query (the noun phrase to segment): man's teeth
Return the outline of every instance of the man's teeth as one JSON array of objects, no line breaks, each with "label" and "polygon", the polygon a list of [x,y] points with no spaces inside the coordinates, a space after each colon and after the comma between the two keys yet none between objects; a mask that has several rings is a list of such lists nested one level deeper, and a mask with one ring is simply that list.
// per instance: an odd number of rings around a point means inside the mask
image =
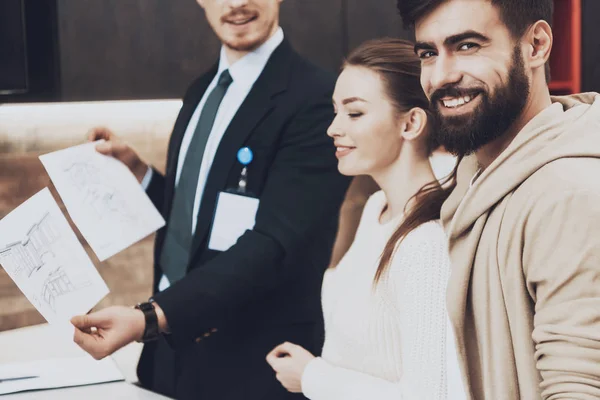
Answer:
[{"label": "man's teeth", "polygon": [[472,96],[463,96],[465,97],[456,98],[448,100],[442,100],[443,103],[445,107],[450,108],[455,108],[461,106],[470,102],[473,98]]},{"label": "man's teeth", "polygon": [[242,25],[251,21],[253,19],[251,18],[247,18],[249,19],[240,20],[230,21],[232,24],[237,25]]}]

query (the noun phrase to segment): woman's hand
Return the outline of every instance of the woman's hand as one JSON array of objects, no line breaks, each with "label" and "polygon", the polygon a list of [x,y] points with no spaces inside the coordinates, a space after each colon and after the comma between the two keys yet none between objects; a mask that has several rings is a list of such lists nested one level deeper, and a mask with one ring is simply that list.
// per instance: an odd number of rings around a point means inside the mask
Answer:
[{"label": "woman's hand", "polygon": [[306,366],[316,357],[302,347],[288,342],[278,346],[269,353],[266,360],[276,373],[276,377],[279,381],[289,392],[298,393],[302,393],[301,380]]}]

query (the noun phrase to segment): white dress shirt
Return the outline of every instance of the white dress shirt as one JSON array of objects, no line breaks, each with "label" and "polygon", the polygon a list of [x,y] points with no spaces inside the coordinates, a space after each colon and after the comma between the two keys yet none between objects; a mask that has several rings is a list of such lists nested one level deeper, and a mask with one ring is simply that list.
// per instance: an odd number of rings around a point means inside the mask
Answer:
[{"label": "white dress shirt", "polygon": [[[228,69],[233,80],[228,89],[218,109],[214,123],[206,145],[200,169],[197,189],[193,209],[192,234],[195,233],[198,214],[202,197],[210,170],[219,145],[228,127],[256,81],[262,72],[274,50],[282,43],[284,36],[282,29],[278,28],[275,34],[259,47],[230,66],[223,46],[221,50],[218,71],[205,92],[190,120],[183,138],[178,160],[176,178],[176,186],[178,183],[185,158],[195,130],[199,121],[200,115],[208,96],[215,87],[222,72]],[[164,274],[159,284],[159,290],[165,290],[170,284]],[[146,189],[150,181],[152,173],[150,169],[141,183]]]}]

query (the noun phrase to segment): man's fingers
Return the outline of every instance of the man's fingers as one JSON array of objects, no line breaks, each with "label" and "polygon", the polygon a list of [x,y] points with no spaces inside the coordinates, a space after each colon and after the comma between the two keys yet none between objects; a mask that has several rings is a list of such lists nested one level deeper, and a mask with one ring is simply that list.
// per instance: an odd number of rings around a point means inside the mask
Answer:
[{"label": "man's fingers", "polygon": [[76,328],[74,331],[74,335],[73,339],[75,343],[86,350],[90,347],[90,342],[88,341],[93,340],[92,335],[81,330]]},{"label": "man's fingers", "polygon": [[91,130],[88,134],[88,141],[94,142],[92,141],[102,140],[102,139],[107,141],[112,140],[114,136],[112,132],[108,129],[104,127],[99,127]]},{"label": "man's fingers", "polygon": [[99,341],[97,336],[93,334],[86,333],[78,329],[75,329],[74,335],[73,339],[76,344],[89,354],[96,360],[100,360],[108,355],[104,345]]}]

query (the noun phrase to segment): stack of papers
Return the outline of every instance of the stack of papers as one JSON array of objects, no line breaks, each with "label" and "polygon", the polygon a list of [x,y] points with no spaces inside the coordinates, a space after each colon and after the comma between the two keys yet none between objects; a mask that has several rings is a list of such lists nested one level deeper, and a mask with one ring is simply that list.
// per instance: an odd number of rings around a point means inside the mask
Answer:
[{"label": "stack of papers", "polygon": [[120,381],[125,379],[112,359],[107,357],[99,362],[87,355],[82,357],[58,359],[21,363],[16,363],[0,365],[0,395],[34,390],[51,389]]}]

